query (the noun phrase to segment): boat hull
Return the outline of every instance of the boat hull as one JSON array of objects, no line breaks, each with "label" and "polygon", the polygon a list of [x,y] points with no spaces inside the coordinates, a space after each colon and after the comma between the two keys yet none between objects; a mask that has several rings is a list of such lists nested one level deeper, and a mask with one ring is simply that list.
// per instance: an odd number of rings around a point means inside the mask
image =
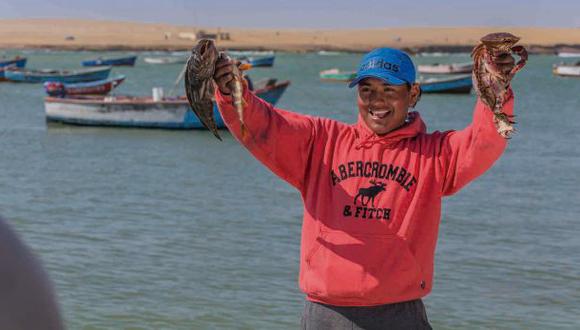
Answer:
[{"label": "boat hull", "polygon": [[443,93],[462,94],[466,94],[470,93],[473,85],[471,75],[466,75],[460,77],[448,79],[439,79],[431,81],[419,82],[421,89],[423,93]]},{"label": "boat hull", "polygon": [[453,64],[446,64],[424,65],[418,65],[416,70],[420,73],[429,74],[458,74],[471,73],[473,68],[473,63],[455,63]]},{"label": "boat hull", "polygon": [[319,77],[321,81],[334,82],[349,82],[353,80],[356,76],[356,71],[341,71],[338,69],[334,68],[332,69],[324,70],[319,73]]},{"label": "boat hull", "polygon": [[[75,125],[147,128],[178,129],[203,129],[203,125],[191,110],[186,99],[182,98],[171,100],[155,101],[151,98],[112,97],[86,98],[64,98],[46,97],[45,104],[46,121],[51,122],[56,122]],[[270,103],[275,104],[287,88],[290,82],[283,82],[271,88],[256,91],[256,95]],[[214,102],[214,116],[218,128],[225,128],[224,122]]]},{"label": "boat hull", "polygon": [[26,66],[27,58],[15,57],[15,58],[8,60],[4,60],[0,61],[0,81],[6,81],[5,75],[4,73],[6,68],[13,67],[19,68],[23,68]]},{"label": "boat hull", "polygon": [[48,95],[60,97],[79,95],[103,95],[107,94],[122,83],[126,76],[119,76],[117,77],[93,82],[83,83],[78,83],[66,84],[52,81],[44,83],[44,88]]},{"label": "boat hull", "polygon": [[552,69],[554,74],[559,76],[574,77],[580,77],[580,66],[567,66],[564,65],[560,66],[556,66]]},{"label": "boat hull", "polygon": [[144,61],[149,64],[182,64],[186,62],[186,58],[176,57],[159,57],[155,58],[151,57],[147,57],[143,59],[145,60]]},{"label": "boat hull", "polygon": [[249,58],[249,62],[252,66],[253,67],[272,67],[274,64],[275,56],[267,56],[265,57],[253,58]]},{"label": "boat hull", "polygon": [[107,68],[87,69],[74,71],[56,70],[29,70],[14,68],[5,69],[5,79],[15,82],[40,83],[51,81],[66,83],[73,83],[103,80],[107,79],[111,71],[111,67],[105,67]]},{"label": "boat hull", "polygon": [[87,67],[100,66],[134,66],[137,58],[137,56],[129,56],[127,57],[116,58],[104,59],[94,59],[82,61],[82,65]]}]

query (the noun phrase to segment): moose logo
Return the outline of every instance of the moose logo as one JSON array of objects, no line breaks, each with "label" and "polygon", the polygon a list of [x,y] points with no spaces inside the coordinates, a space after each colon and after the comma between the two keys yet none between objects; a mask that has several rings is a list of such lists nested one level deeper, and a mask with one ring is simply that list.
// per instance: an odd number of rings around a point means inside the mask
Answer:
[{"label": "moose logo", "polygon": [[[369,201],[371,201],[371,204],[374,208],[374,199],[380,192],[385,191],[386,183],[382,182],[376,182],[374,179],[369,182],[373,185],[366,188],[360,188],[357,194],[354,199],[354,204],[356,204],[359,197],[363,206],[367,206]],[[366,196],[366,201],[364,200]]]}]

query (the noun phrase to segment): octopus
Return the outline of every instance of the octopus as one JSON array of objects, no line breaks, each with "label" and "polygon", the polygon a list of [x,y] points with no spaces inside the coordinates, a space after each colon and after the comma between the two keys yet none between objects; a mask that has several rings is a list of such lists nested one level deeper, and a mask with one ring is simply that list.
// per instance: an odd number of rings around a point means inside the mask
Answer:
[{"label": "octopus", "polygon": [[[193,47],[192,52],[186,64],[185,83],[185,90],[187,98],[191,108],[202,124],[213,133],[216,138],[222,140],[218,132],[213,110],[214,106],[213,98],[214,92],[213,78],[215,71],[215,67],[218,59],[226,56],[225,54],[218,51],[213,40],[207,39],[202,39]],[[244,64],[240,66],[233,65],[233,74],[234,76],[232,98],[234,107],[238,115],[240,122],[242,138],[246,136],[246,130],[243,118],[243,108],[244,104],[242,99],[243,87],[242,77],[240,71],[249,69],[250,65]]]},{"label": "octopus", "polygon": [[[494,115],[494,122],[497,130],[500,135],[505,138],[510,138],[512,133],[515,131],[513,117],[502,112],[502,108],[508,96],[508,92],[511,80],[514,76],[526,63],[528,56],[526,49],[520,45],[515,45],[519,42],[520,38],[505,32],[492,33],[481,38],[479,43],[473,50],[471,55],[474,61],[473,78],[475,89],[479,97],[492,111]],[[494,58],[506,54],[516,54],[521,58],[512,69],[506,73],[501,71],[499,67],[494,63]]]}]

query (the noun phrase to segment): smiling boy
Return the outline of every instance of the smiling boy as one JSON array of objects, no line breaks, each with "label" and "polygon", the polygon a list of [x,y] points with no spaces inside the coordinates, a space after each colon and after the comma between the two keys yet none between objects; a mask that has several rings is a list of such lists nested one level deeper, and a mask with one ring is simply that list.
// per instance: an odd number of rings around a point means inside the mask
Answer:
[{"label": "smiling boy", "polygon": [[[244,119],[248,135],[241,140],[239,120],[231,102],[232,61],[224,58],[215,66],[216,98],[224,121],[234,136],[261,162],[276,174],[299,190],[304,203],[299,283],[307,298],[302,320],[302,329],[430,329],[422,299],[432,290],[434,256],[441,213],[442,196],[452,195],[491,167],[504,151],[507,142],[496,131],[491,112],[479,99],[476,103],[472,123],[463,130],[427,133],[425,125],[418,112],[410,111],[420,99],[420,86],[416,83],[414,64],[408,55],[396,49],[379,48],[363,56],[356,78],[349,85],[357,88],[358,122],[352,125],[325,118],[312,117],[275,108],[255,96],[246,88],[243,94],[245,102]],[[496,64],[506,72],[514,66],[514,60],[509,54],[495,59]],[[513,93],[502,108],[509,116],[513,110]]]}]

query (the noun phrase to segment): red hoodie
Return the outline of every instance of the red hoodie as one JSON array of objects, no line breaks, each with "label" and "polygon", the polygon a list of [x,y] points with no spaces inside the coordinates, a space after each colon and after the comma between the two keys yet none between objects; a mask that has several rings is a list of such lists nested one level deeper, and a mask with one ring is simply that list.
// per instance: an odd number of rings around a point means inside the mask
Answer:
[{"label": "red hoodie", "polygon": [[[441,213],[442,196],[453,194],[491,167],[506,148],[506,140],[499,136],[494,125],[492,112],[480,101],[476,103],[472,124],[460,131],[426,133],[426,126],[417,112],[410,112],[410,122],[383,136],[376,136],[359,117],[357,124],[350,125],[329,119],[309,116],[277,109],[245,90],[243,95],[245,102],[244,119],[248,134],[242,140],[239,120],[229,97],[216,92],[216,100],[223,118],[230,131],[260,162],[300,191],[304,205],[300,267],[300,287],[311,301],[340,306],[371,306],[413,300],[427,295],[432,289],[434,256]],[[504,113],[513,114],[513,96],[504,105]]]}]

